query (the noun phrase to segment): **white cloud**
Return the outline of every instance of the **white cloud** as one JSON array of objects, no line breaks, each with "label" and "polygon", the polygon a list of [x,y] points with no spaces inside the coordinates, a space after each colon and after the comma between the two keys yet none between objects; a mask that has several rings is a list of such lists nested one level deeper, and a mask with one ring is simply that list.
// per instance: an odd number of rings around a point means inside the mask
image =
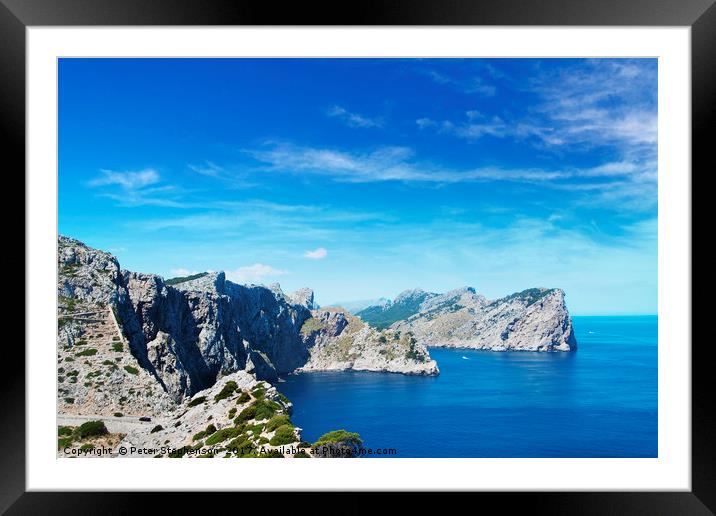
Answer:
[{"label": "white cloud", "polygon": [[432,69],[424,70],[421,69],[420,72],[426,74],[437,84],[446,85],[470,94],[475,93],[488,97],[496,95],[496,86],[487,82],[481,76],[473,76],[466,78],[456,78]]},{"label": "white cloud", "polygon": [[191,275],[198,274],[199,271],[186,269],[187,268],[178,268],[174,269],[171,269],[170,272],[174,277],[182,277]]},{"label": "white cloud", "polygon": [[220,176],[224,170],[223,168],[210,161],[206,161],[204,164],[199,166],[190,164],[187,165],[189,169],[201,175],[212,177],[216,178]]},{"label": "white cloud", "polygon": [[360,183],[387,181],[400,181],[446,183],[485,181],[513,181],[530,183],[562,181],[580,177],[607,177],[633,175],[650,172],[650,165],[642,165],[625,161],[603,164],[594,168],[576,169],[510,169],[494,167],[484,167],[469,169],[453,169],[415,160],[412,149],[404,147],[385,147],[367,152],[350,152],[332,149],[317,148],[288,145],[275,145],[268,150],[248,151],[254,158],[268,164],[273,170],[290,173],[307,173],[332,177],[336,181]]},{"label": "white cloud", "polygon": [[372,118],[356,113],[351,112],[340,106],[334,106],[327,111],[327,116],[338,118],[344,121],[348,126],[358,128],[365,128],[380,127],[384,124],[381,118]]},{"label": "white cloud", "polygon": [[287,271],[279,269],[260,263],[256,263],[252,265],[240,267],[231,271],[226,271],[226,277],[230,280],[236,283],[261,283],[264,279],[278,276],[286,274]]},{"label": "white cloud", "polygon": [[120,172],[102,169],[100,177],[94,179],[89,182],[89,186],[94,187],[117,185],[127,190],[135,190],[159,182],[160,177],[157,171],[153,169],[146,169],[139,171],[132,171]]},{"label": "white cloud", "polygon": [[303,256],[306,258],[317,260],[322,259],[326,257],[328,253],[326,249],[322,247],[320,247],[312,251],[310,250],[305,252]]},{"label": "white cloud", "polygon": [[160,185],[160,175],[156,170],[149,168],[139,171],[115,171],[102,169],[98,177],[87,182],[87,186],[100,189],[98,196],[105,197],[116,201],[118,205],[130,207],[143,206],[154,206],[182,208],[187,207],[186,203],[180,201],[178,189],[171,185]]}]

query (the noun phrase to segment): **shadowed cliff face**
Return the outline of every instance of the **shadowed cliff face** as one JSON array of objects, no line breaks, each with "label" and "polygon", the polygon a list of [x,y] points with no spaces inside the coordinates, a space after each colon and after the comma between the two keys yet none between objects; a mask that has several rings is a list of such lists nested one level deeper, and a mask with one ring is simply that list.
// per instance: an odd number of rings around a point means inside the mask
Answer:
[{"label": "shadowed cliff face", "polygon": [[[253,373],[261,380],[276,380],[278,376],[304,368],[311,371],[352,369],[396,372],[408,374],[437,374],[437,367],[425,348],[409,342],[384,343],[378,334],[356,319],[341,335],[328,335],[329,325],[320,325],[308,339],[302,328],[308,319],[328,317],[328,312],[314,310],[313,291],[305,289],[285,295],[278,286],[238,285],[226,280],[223,272],[191,276],[169,286],[161,276],[121,270],[116,259],[109,254],[88,247],[74,239],[59,237],[58,294],[67,305],[77,301],[86,306],[106,304],[111,307],[136,359],[176,401],[213,386],[220,377],[242,370]],[[73,329],[66,325],[67,335]]]},{"label": "shadowed cliff face", "polygon": [[159,276],[123,271],[117,302],[117,311],[133,351],[145,367],[152,369],[167,391],[177,394],[191,394],[214,385],[218,376],[240,370],[254,371],[259,379],[275,380],[279,374],[291,372],[305,362],[308,355],[299,335],[299,330],[304,321],[310,317],[310,311],[304,306],[291,304],[282,293],[257,286],[242,286],[226,281],[223,273],[214,273],[203,278],[205,286],[189,285],[167,286]]},{"label": "shadowed cliff face", "polygon": [[107,253],[89,248],[77,240],[60,237],[58,294],[62,296],[92,303],[107,303],[112,306],[133,352],[141,365],[153,374],[166,391],[178,399],[214,385],[219,376],[239,370],[254,371],[259,379],[275,380],[279,374],[291,372],[306,362],[308,353],[300,335],[300,328],[311,315],[308,306],[313,304],[312,292],[302,290],[295,301],[276,288],[237,285],[225,280],[224,273],[212,273],[194,281],[168,286],[160,276],[120,270],[116,259]]}]

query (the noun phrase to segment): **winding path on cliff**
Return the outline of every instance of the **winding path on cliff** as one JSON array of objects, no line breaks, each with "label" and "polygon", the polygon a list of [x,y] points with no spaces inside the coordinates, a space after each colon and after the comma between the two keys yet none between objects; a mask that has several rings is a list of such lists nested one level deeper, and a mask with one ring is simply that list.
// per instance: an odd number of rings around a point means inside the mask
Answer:
[{"label": "winding path on cliff", "polygon": [[57,426],[78,426],[88,421],[103,421],[107,429],[110,433],[128,433],[129,431],[144,427],[151,427],[165,422],[154,418],[150,421],[140,421],[138,416],[126,416],[120,417],[101,415],[83,415],[57,414]]}]

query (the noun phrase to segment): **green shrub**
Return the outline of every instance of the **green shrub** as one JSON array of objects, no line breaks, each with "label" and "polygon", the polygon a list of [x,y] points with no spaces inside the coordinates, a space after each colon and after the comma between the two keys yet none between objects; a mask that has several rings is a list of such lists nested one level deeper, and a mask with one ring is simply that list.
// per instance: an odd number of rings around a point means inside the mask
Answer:
[{"label": "green shrub", "polygon": [[206,429],[196,433],[192,438],[192,441],[196,441],[204,438],[205,436],[210,435],[216,432],[216,428],[213,424],[209,424]]},{"label": "green shrub", "polygon": [[140,371],[136,368],[132,366],[126,365],[128,366],[124,366],[124,370],[128,373],[133,375],[137,375],[139,372]]},{"label": "green shrub", "polygon": [[108,431],[105,425],[102,421],[87,421],[75,429],[75,433],[80,439],[93,436],[97,436],[104,435],[108,433]]},{"label": "green shrub", "polygon": [[239,428],[232,427],[228,427],[217,431],[211,435],[207,438],[205,444],[209,446],[216,444],[230,438],[233,438],[239,435],[241,432]]},{"label": "green shrub", "polygon": [[84,451],[88,451],[94,449],[95,447],[95,445],[90,443],[86,443],[80,446],[80,450]]},{"label": "green shrub", "polygon": [[286,415],[277,415],[271,418],[271,419],[266,426],[266,431],[271,432],[277,429],[277,428],[286,424],[290,424],[290,418]]},{"label": "green shrub", "polygon": [[187,276],[180,277],[176,277],[165,280],[165,285],[171,286],[179,284],[185,282],[193,280],[198,279],[207,275],[208,275],[208,271],[196,274]]},{"label": "green shrub", "polygon": [[114,362],[110,360],[104,360],[102,363],[102,365],[109,366],[116,366],[115,362]]},{"label": "green shrub", "polygon": [[64,361],[67,362],[74,362],[74,358],[70,357],[65,357]]},{"label": "green shrub", "polygon": [[238,425],[239,424],[250,420],[255,418],[256,414],[256,407],[252,404],[244,409],[239,415],[235,418],[234,423]]},{"label": "green shrub", "polygon": [[120,337],[116,335],[115,334],[112,338],[112,341],[120,341]]},{"label": "green shrub", "polygon": [[234,407],[233,407],[229,410],[228,414],[228,418],[230,418],[231,419],[235,417],[237,409]]},{"label": "green shrub", "polygon": [[359,433],[349,432],[348,432],[343,429],[329,432],[321,436],[314,444],[314,446],[319,446],[327,444],[341,444],[351,446],[362,446],[362,440]]},{"label": "green shrub", "polygon": [[240,435],[234,439],[227,444],[226,448],[228,451],[237,455],[240,457],[252,457],[256,456],[255,451],[255,447],[253,443],[244,435]]},{"label": "green shrub", "polygon": [[299,448],[310,448],[311,446],[312,445],[308,442],[306,441],[302,441],[296,446]]},{"label": "green shrub", "polygon": [[237,400],[237,404],[242,404],[247,402],[251,400],[250,396],[247,392],[243,391]]},{"label": "green shrub", "polygon": [[71,397],[65,397],[64,399],[65,403],[70,404],[74,404],[75,399]]},{"label": "green shrub", "polygon": [[264,425],[260,423],[246,427],[246,431],[251,432],[254,436],[258,436],[262,433],[264,429]]},{"label": "green shrub", "polygon": [[265,437],[261,436],[263,437],[259,437],[258,441],[257,441],[260,445],[269,443],[269,439]]},{"label": "green shrub", "polygon": [[255,408],[255,414],[254,419],[258,420],[262,420],[269,419],[274,416],[276,412],[280,407],[278,404],[272,401],[268,401],[263,399],[257,399],[252,404]]},{"label": "green shrub", "polygon": [[58,429],[58,436],[64,436],[71,435],[73,430],[72,431],[72,427],[66,426],[59,426]]},{"label": "green shrub", "polygon": [[73,438],[71,437],[64,437],[58,439],[58,450],[60,450],[68,446],[73,442]]},{"label": "green shrub", "polygon": [[305,320],[300,330],[301,335],[306,336],[310,335],[311,333],[319,331],[327,326],[327,324],[320,320],[312,317]]},{"label": "green shrub", "polygon": [[294,428],[291,424],[284,424],[276,429],[274,436],[269,441],[272,446],[275,446],[289,444],[298,441],[295,435]]},{"label": "green shrub", "polygon": [[214,401],[217,402],[227,398],[233,394],[237,390],[238,386],[235,381],[228,381],[224,386],[220,392],[214,397]]},{"label": "green shrub", "polygon": [[82,339],[75,341],[74,345],[77,346],[82,346],[87,344],[87,341],[83,339]]},{"label": "green shrub", "polygon": [[190,407],[194,407],[199,405],[205,402],[206,401],[206,397],[205,396],[201,396],[196,398],[189,402],[188,406]]},{"label": "green shrub", "polygon": [[123,413],[119,412],[116,412],[112,415],[115,417],[123,417]]},{"label": "green shrub", "polygon": [[124,349],[124,347],[122,343],[121,342],[117,342],[112,344],[112,350],[116,352],[122,352]]},{"label": "green shrub", "polygon": [[169,453],[168,456],[170,458],[180,458],[184,456],[189,450],[188,447],[184,446],[182,447],[177,449]]},{"label": "green shrub", "polygon": [[154,426],[150,432],[151,433],[155,433],[160,431],[164,429],[163,428],[162,425],[156,425],[155,428]]},{"label": "green shrub", "polygon": [[97,349],[94,348],[90,348],[75,354],[76,357],[79,357],[92,356],[98,353]]}]

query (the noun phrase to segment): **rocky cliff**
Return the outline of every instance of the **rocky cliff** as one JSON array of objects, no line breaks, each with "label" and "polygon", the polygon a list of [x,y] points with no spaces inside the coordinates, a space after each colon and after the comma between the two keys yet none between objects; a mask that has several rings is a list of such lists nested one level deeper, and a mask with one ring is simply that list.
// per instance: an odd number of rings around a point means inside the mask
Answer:
[{"label": "rocky cliff", "polygon": [[357,317],[339,308],[314,310],[311,318],[305,321],[301,329],[301,334],[309,353],[309,360],[298,371],[337,370],[357,370],[391,372],[422,375],[436,375],[439,371],[436,362],[431,359],[425,346],[417,341],[408,334],[403,334],[399,331],[380,331],[373,328]]},{"label": "rocky cliff", "polygon": [[[470,287],[464,287],[440,295],[419,290],[406,291],[380,313],[380,306],[373,310],[358,312],[369,321],[377,320],[379,325],[391,321],[390,329],[403,332],[410,332],[420,345],[439,347],[459,347],[500,351],[512,350],[529,351],[572,351],[578,349],[562,289],[533,288],[492,301],[488,300]],[[405,314],[401,320],[393,321],[396,314]]]},{"label": "rocky cliff", "polygon": [[86,331],[73,315],[79,310],[95,310],[103,306],[111,308],[131,352],[141,369],[153,378],[176,402],[212,386],[221,377],[237,371],[253,372],[258,379],[275,380],[279,375],[301,370],[355,369],[424,374],[437,374],[437,369],[424,348],[417,347],[414,354],[380,354],[383,347],[379,336],[369,327],[353,333],[352,329],[328,335],[328,328],[308,335],[301,331],[307,321],[315,319],[313,293],[307,288],[285,295],[278,286],[239,285],[228,281],[223,273],[208,273],[169,285],[160,276],[122,270],[113,255],[88,247],[73,238],[59,237],[58,278],[59,315],[65,315],[63,328],[58,335],[58,345],[69,347]]}]

